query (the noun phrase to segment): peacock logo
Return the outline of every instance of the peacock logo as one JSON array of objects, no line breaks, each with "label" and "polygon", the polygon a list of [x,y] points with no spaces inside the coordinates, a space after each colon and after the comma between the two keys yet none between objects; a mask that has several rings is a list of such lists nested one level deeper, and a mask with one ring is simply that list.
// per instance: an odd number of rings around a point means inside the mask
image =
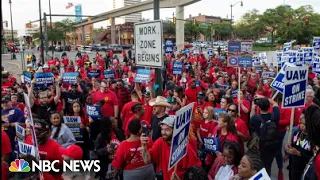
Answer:
[{"label": "peacock logo", "polygon": [[27,162],[23,159],[16,159],[16,160],[11,162],[9,169],[10,172],[30,172],[30,170],[29,163]]}]

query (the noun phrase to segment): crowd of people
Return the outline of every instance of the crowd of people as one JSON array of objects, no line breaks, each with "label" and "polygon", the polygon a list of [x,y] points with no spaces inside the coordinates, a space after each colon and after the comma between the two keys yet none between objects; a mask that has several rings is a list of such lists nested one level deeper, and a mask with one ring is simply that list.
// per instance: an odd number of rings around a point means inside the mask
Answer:
[{"label": "crowd of people", "polygon": [[[28,115],[25,104],[24,93],[28,94],[32,113],[37,143],[41,160],[89,160],[96,159],[100,160],[101,171],[95,174],[95,178],[101,179],[148,180],[158,179],[171,180],[211,179],[218,180],[247,180],[264,168],[271,177],[272,161],[276,159],[278,180],[284,180],[285,168],[289,170],[289,180],[309,180],[320,179],[320,102],[320,76],[309,70],[309,78],[304,107],[295,108],[293,128],[289,129],[292,109],[284,109],[281,104],[283,96],[271,87],[272,77],[262,77],[257,67],[245,68],[228,67],[226,62],[215,56],[207,58],[204,54],[198,55],[177,53],[164,56],[164,65],[162,72],[164,87],[162,96],[154,94],[160,86],[156,84],[154,70],[146,83],[135,82],[137,67],[131,52],[122,52],[122,62],[110,51],[103,58],[98,52],[93,60],[88,55],[78,52],[76,61],[69,60],[65,52],[61,58],[50,59],[38,68],[32,56],[31,83],[19,83],[13,76],[13,72],[8,72],[2,67],[2,111],[2,180],[17,176],[21,178],[39,178],[38,174],[29,174],[23,177],[23,173],[9,173],[8,166],[16,157],[16,124],[26,128],[25,144],[33,144]],[[181,159],[175,168],[168,170],[169,159],[176,112],[190,103],[194,104],[186,156]],[[63,116],[75,116],[81,118],[80,129],[83,141],[79,143],[70,129],[64,124]],[[52,86],[41,88],[36,87],[36,73],[49,72],[53,73],[55,80]],[[214,137],[220,139],[219,151],[213,152],[206,151],[203,138]],[[76,84],[62,83],[62,72],[79,72]],[[101,117],[95,118],[88,116],[86,105],[101,107]],[[61,173],[50,172],[43,174],[45,180],[67,178]],[[181,74],[173,74],[173,63],[179,60],[183,64]],[[272,71],[277,73],[280,68],[272,67],[262,64],[262,72]],[[113,78],[104,78],[104,70],[114,70]],[[99,76],[93,78],[88,75],[88,70],[99,70]],[[293,134],[289,144],[285,137],[290,130]],[[34,157],[28,155],[19,157],[31,162]],[[283,167],[285,161],[289,161],[288,167]]]}]

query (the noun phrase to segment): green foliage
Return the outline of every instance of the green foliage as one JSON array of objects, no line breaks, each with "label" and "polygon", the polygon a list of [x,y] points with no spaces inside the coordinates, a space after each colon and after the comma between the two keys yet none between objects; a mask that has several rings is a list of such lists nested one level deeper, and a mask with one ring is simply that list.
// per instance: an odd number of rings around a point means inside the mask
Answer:
[{"label": "green foliage", "polygon": [[176,30],[175,23],[174,25],[171,21],[167,21],[169,22],[163,23],[163,33],[171,35],[175,35]]},{"label": "green foliage", "polygon": [[216,32],[215,34],[216,36],[220,36],[222,38],[226,38],[231,36],[232,34],[232,28],[231,24],[227,22],[222,22],[224,23],[214,24],[213,25],[213,30],[214,28]]},{"label": "green foliage", "polygon": [[[55,42],[59,41],[63,41],[65,42],[67,38],[67,33],[75,31],[77,28],[75,27],[75,23],[73,20],[69,19],[64,19],[64,20],[56,22],[55,22],[54,26],[51,31],[50,27],[48,25],[48,31],[47,33],[48,37],[48,41],[53,41]],[[40,38],[40,33],[36,33],[32,35],[33,37],[33,39]]]},{"label": "green foliage", "polygon": [[240,20],[234,27],[234,34],[238,37],[242,39],[252,40],[253,39],[258,39],[261,33],[262,34],[264,31],[264,25],[259,22],[260,14],[259,16],[259,11],[255,9],[244,14]]},{"label": "green foliage", "polygon": [[[234,26],[234,32],[236,36],[242,39],[257,39],[262,36],[271,38],[273,44],[276,38],[280,42],[288,42],[292,40],[296,40],[298,44],[305,44],[310,42],[313,36],[320,36],[320,14],[316,13],[311,6],[307,5],[308,6],[302,6],[296,9],[292,9],[291,7],[287,6],[279,6],[273,9],[267,9],[264,13],[260,14],[257,10],[253,10],[245,14],[238,23]],[[306,24],[305,20],[307,17],[309,20],[309,25]],[[290,22],[288,27],[287,23],[288,19]]]},{"label": "green foliage", "polygon": [[193,41],[194,40],[197,40],[200,36],[200,31],[199,22],[196,22],[195,26],[194,24],[193,26],[193,22],[189,21],[185,23],[185,33],[186,37],[191,37]]}]

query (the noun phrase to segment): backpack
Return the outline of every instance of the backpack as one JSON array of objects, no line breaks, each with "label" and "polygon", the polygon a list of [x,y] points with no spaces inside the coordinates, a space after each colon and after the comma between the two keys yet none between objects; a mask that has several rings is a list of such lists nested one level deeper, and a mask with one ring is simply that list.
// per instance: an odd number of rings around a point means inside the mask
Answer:
[{"label": "backpack", "polygon": [[262,148],[271,147],[269,146],[273,147],[280,144],[280,138],[278,130],[278,126],[276,122],[274,122],[274,116],[272,112],[271,116],[271,120],[264,121],[260,114],[259,116],[261,121],[260,130],[260,138],[259,136],[260,142],[260,149]]},{"label": "backpack", "polygon": [[320,150],[318,150],[318,152],[310,159],[308,164],[306,166],[302,175],[301,180],[316,180],[318,179],[316,175],[316,171],[315,162],[317,155],[319,155],[320,154]]}]

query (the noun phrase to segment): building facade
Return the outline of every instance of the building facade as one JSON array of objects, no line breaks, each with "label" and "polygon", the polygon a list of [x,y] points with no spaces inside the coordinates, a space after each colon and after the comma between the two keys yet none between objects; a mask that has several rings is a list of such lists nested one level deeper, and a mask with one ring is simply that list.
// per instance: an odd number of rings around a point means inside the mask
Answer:
[{"label": "building facade", "polygon": [[[217,16],[213,16],[203,15],[200,13],[199,12],[198,16],[193,16],[189,15],[189,17],[185,20],[191,20],[196,19],[196,21],[205,23],[214,23],[212,24],[222,23],[224,22],[231,23],[231,19],[224,18]],[[198,41],[205,41],[205,37],[201,34],[200,35],[200,39],[199,37]]]},{"label": "building facade", "polygon": [[[141,0],[107,0],[107,11],[112,11],[112,10],[121,8],[127,6],[129,6],[136,3],[141,2]],[[135,22],[140,22],[142,18],[142,13],[140,12],[138,13],[136,13],[125,16],[117,17],[115,19],[115,24],[121,24]]]},{"label": "building facade", "polygon": [[[11,29],[5,29],[3,30],[4,34],[3,37],[6,39],[11,39],[12,37],[12,33]],[[18,38],[18,30],[13,30],[13,33],[14,39]]]}]

